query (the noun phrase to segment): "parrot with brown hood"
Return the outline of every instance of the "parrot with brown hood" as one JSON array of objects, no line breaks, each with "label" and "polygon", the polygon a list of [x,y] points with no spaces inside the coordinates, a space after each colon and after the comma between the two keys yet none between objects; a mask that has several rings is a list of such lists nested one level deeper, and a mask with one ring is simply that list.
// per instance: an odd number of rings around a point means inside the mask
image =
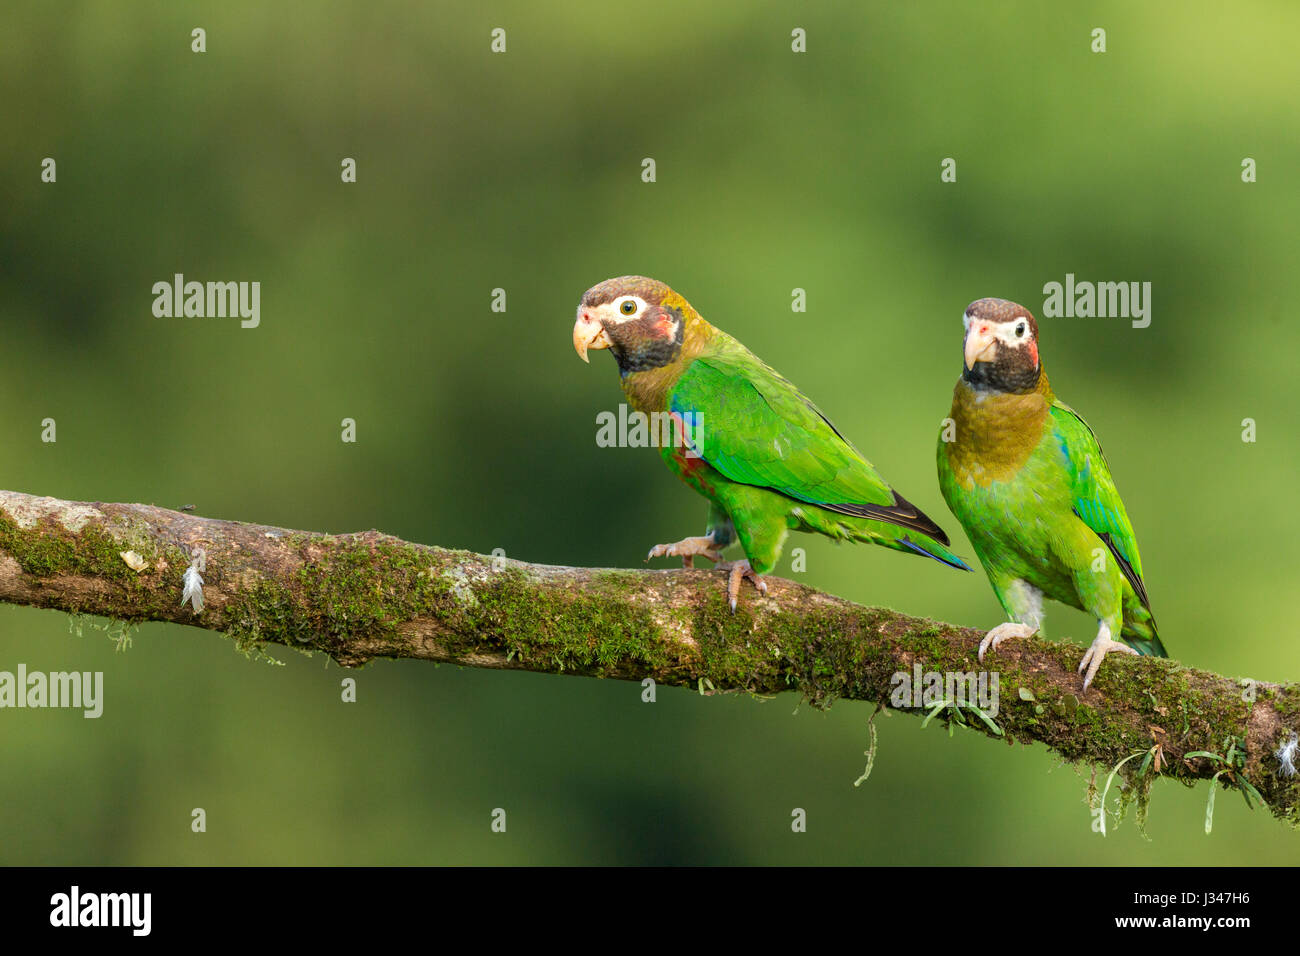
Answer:
[{"label": "parrot with brown hood", "polygon": [[1040,359],[1037,322],[1028,309],[1007,300],[987,298],[970,303],[964,314],[964,370],[955,387],[950,416],[940,434],[937,453],[939,482],[944,498],[965,531],[1009,620],[986,634],[979,647],[979,660],[1005,640],[1028,637],[1041,628],[1044,596],[1094,615],[1099,632],[1078,666],[1086,692],[1108,652],[1167,656],[1152,614],[1136,537],[1096,436],[1077,413],[1055,397]]},{"label": "parrot with brown hood", "polygon": [[[586,362],[590,350],[609,350],[616,362],[624,395],[634,412],[669,417],[673,436],[658,449],[668,469],[710,502],[705,534],[653,547],[647,557],[679,556],[686,567],[702,556],[728,571],[727,597],[734,613],[742,581],[748,579],[765,594],[763,576],[774,571],[789,531],[818,533],[834,539],[867,542],[935,560],[952,568],[971,570],[948,547],[948,537],[928,516],[889,486],[871,464],[797,388],[731,336],[705,321],[689,302],[662,282],[639,275],[609,279],[587,290],[578,307],[572,338],[576,352]],[[745,559],[722,563],[722,550],[738,540]]]}]

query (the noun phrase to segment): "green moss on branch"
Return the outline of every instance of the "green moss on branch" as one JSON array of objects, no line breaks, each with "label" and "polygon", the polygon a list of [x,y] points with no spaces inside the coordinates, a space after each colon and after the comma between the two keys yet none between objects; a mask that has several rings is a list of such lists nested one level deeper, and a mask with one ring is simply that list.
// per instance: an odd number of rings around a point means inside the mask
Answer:
[{"label": "green moss on branch", "polygon": [[[796,691],[823,708],[838,698],[888,703],[896,675],[914,670],[967,674],[981,669],[974,657],[980,631],[862,606],[789,582],[770,578],[768,598],[747,590],[735,615],[725,601],[722,573],[703,571],[614,571],[534,565],[405,542],[376,532],[327,535],[203,518],[144,505],[75,503],[0,491],[0,600],[132,621],[173,621],[224,632],[249,653],[272,643],[325,654],[349,667],[383,656],[612,678],[763,694]],[[1234,786],[1254,785],[1276,815],[1295,823],[1300,815],[1300,778],[1283,775],[1274,751],[1300,724],[1300,688],[1293,684],[1241,683],[1160,659],[1111,656],[1086,695],[1075,670],[1081,647],[1032,639],[1004,644],[983,666],[998,673],[1000,710],[988,720],[951,706],[939,718],[1009,742],[1041,742],[1068,760],[1109,769],[1134,756],[1119,767],[1131,797],[1140,801],[1156,773],[1190,784],[1214,776],[1231,753],[1234,769],[1218,779]],[[180,601],[183,571],[200,551],[206,556],[203,612],[196,614]],[[133,550],[147,565],[136,571],[121,555]],[[1188,756],[1201,750],[1217,758]]]}]

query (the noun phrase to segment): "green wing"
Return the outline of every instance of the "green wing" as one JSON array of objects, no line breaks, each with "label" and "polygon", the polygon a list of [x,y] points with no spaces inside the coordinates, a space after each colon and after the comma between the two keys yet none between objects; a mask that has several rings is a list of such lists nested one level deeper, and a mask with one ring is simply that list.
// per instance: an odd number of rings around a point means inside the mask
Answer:
[{"label": "green wing", "polygon": [[768,488],[788,497],[846,515],[870,518],[919,531],[947,545],[949,539],[937,525],[894,491],[816,407],[790,383],[729,336],[709,353],[695,360],[683,373],[669,396],[669,409],[692,423],[694,449],[703,460],[734,482]]},{"label": "green wing", "polygon": [[1143,582],[1141,561],[1135,536],[1097,439],[1087,424],[1068,406],[1056,400],[1050,411],[1055,436],[1068,461],[1072,488],[1074,513],[1104,541],[1120,565],[1122,571],[1145,607],[1150,610],[1148,596]]}]

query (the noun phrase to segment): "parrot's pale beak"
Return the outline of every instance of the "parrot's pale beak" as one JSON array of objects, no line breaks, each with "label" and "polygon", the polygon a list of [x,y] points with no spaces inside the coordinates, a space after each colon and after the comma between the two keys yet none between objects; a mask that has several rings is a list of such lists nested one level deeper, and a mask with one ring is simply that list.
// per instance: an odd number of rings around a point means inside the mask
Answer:
[{"label": "parrot's pale beak", "polygon": [[982,323],[973,323],[968,331],[964,347],[964,359],[967,370],[971,370],[978,361],[993,361],[996,339],[989,325]]},{"label": "parrot's pale beak", "polygon": [[607,349],[611,347],[612,343],[603,326],[588,311],[581,311],[575,323],[573,334],[573,342],[575,350],[580,358],[585,362],[589,362],[587,353],[589,349]]}]

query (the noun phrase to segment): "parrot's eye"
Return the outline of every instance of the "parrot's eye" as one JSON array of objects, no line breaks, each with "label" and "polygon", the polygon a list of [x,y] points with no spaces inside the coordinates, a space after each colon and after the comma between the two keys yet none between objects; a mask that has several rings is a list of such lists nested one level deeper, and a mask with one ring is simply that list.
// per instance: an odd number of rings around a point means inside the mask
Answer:
[{"label": "parrot's eye", "polygon": [[637,309],[636,303],[632,300],[629,299],[622,302],[619,310],[625,315],[631,315],[635,313]]},{"label": "parrot's eye", "polygon": [[1015,328],[1015,334],[1017,338],[1023,337],[1025,333],[1026,329],[1026,325],[1022,322],[1017,324]]}]

